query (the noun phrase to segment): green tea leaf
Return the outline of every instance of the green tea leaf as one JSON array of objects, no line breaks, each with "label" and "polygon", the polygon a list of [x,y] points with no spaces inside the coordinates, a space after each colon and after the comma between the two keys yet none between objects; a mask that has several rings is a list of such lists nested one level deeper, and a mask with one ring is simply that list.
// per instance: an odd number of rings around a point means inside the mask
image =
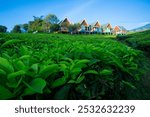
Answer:
[{"label": "green tea leaf", "polygon": [[26,46],[22,46],[20,49],[21,56],[22,55],[29,55],[30,54],[28,48]]},{"label": "green tea leaf", "polygon": [[24,55],[19,58],[20,60],[29,59],[30,57],[30,55]]},{"label": "green tea leaf", "polygon": [[64,100],[68,99],[68,95],[70,90],[70,85],[67,85],[59,89],[56,93],[54,97],[54,99],[59,100]]},{"label": "green tea leaf", "polygon": [[[22,77],[21,76],[25,74],[25,71],[21,70],[20,71],[12,73],[7,76],[8,81],[7,86],[11,88],[17,88],[20,84],[22,81]],[[17,80],[17,78],[18,78],[18,79]]]},{"label": "green tea leaf", "polygon": [[13,98],[14,97],[13,93],[12,93],[6,88],[0,85],[0,100],[4,100]]},{"label": "green tea leaf", "polygon": [[89,70],[83,73],[86,74],[93,74],[98,75],[99,73],[97,71],[93,70]]},{"label": "green tea leaf", "polygon": [[2,53],[2,57],[8,60],[12,58],[6,53]]},{"label": "green tea leaf", "polygon": [[5,84],[10,88],[18,88],[18,87],[21,83],[23,78],[21,77],[19,80],[13,79],[10,81]]},{"label": "green tea leaf", "polygon": [[26,70],[26,67],[24,63],[20,60],[14,63],[15,64],[15,68],[18,70]]},{"label": "green tea leaf", "polygon": [[90,66],[99,62],[101,61],[98,59],[93,59],[88,63]]},{"label": "green tea leaf", "polygon": [[2,75],[6,75],[6,72],[4,70],[0,69],[0,77]]},{"label": "green tea leaf", "polygon": [[77,78],[76,83],[78,84],[82,82],[84,80],[85,76],[81,76]]},{"label": "green tea leaf", "polygon": [[66,79],[64,77],[62,78],[56,79],[53,83],[51,87],[54,88],[59,87],[65,84],[66,83]]},{"label": "green tea leaf", "polygon": [[103,69],[105,70],[100,71],[100,75],[112,75],[112,70],[108,69]]},{"label": "green tea leaf", "polygon": [[67,82],[69,83],[67,84],[73,84],[77,82],[75,80],[71,80]]},{"label": "green tea leaf", "polygon": [[20,71],[9,74],[7,78],[9,81],[13,80],[17,77],[25,74],[25,71],[21,70]]},{"label": "green tea leaf", "polygon": [[14,40],[9,40],[7,41],[3,44],[2,44],[1,48],[5,47],[9,45],[15,44],[19,42],[22,42],[22,40],[12,39]]},{"label": "green tea leaf", "polygon": [[132,84],[130,82],[122,81],[122,83],[132,88],[132,89],[136,89],[136,87]]},{"label": "green tea leaf", "polygon": [[4,70],[5,72],[10,73],[14,72],[14,68],[13,67],[8,60],[1,57],[0,58],[0,68]]},{"label": "green tea leaf", "polygon": [[52,74],[58,71],[58,65],[56,64],[52,64],[54,65],[48,65],[43,68],[39,73],[41,76],[41,77],[45,79],[46,78]]},{"label": "green tea leaf", "polygon": [[38,93],[42,94],[43,92],[43,90],[46,86],[46,81],[40,78],[36,78],[38,79],[31,80],[33,81],[29,84],[25,82],[24,83],[27,87],[24,91],[23,95],[22,93],[23,96],[28,95],[32,95]]},{"label": "green tea leaf", "polygon": [[82,60],[78,60],[73,67],[76,68],[83,68],[87,65],[85,64],[90,62],[90,60],[84,59]]},{"label": "green tea leaf", "polygon": [[31,66],[31,70],[32,69],[36,72],[34,73],[38,73],[38,64],[34,64]]},{"label": "green tea leaf", "polygon": [[81,68],[73,68],[71,71],[71,75],[76,77],[76,75],[77,75],[82,71]]}]

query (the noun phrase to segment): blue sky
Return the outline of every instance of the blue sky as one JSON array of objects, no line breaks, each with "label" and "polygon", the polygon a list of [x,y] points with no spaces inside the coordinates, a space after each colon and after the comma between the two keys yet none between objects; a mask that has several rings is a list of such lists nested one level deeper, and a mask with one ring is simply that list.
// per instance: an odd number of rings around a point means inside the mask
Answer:
[{"label": "blue sky", "polygon": [[15,24],[21,24],[26,23],[31,20],[33,20],[33,16],[39,16],[44,15],[44,16],[50,13],[55,14],[57,15],[60,20],[65,19],[63,18],[67,17],[74,23],[83,20],[81,19],[85,19],[90,23],[94,22],[98,20],[102,24],[104,24],[108,22],[112,24],[113,26],[118,25],[122,25],[129,29],[135,28],[144,25],[148,23],[150,23],[150,0],[0,0],[0,25],[4,25],[6,26],[11,30]]}]

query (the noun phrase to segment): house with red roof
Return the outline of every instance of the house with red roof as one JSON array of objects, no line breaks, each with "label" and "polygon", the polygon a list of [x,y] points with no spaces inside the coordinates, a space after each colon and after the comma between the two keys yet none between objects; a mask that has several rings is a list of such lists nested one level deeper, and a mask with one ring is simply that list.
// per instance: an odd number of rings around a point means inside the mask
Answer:
[{"label": "house with red roof", "polygon": [[111,24],[109,23],[101,25],[99,21],[97,21],[91,24],[88,24],[87,20],[85,20],[85,19],[78,23],[79,25],[77,30],[73,32],[70,31],[72,30],[69,30],[69,26],[73,24],[67,19],[69,18],[66,18],[59,23],[60,27],[60,32],[64,33],[73,33],[88,34],[116,34],[114,35],[121,34],[126,34],[127,32],[127,30],[122,26],[115,26],[115,28],[112,28]]},{"label": "house with red roof", "polygon": [[96,22],[90,25],[91,33],[95,33],[93,34],[98,33],[102,33],[102,29],[99,21]]},{"label": "house with red roof", "polygon": [[122,26],[115,26],[114,31],[113,29],[113,34],[118,35],[118,34],[122,34],[123,35],[127,33],[127,30]]},{"label": "house with red roof", "polygon": [[104,24],[100,27],[102,28],[102,33],[105,34],[112,34],[113,33],[113,29],[110,23],[106,23],[108,24]]},{"label": "house with red roof", "polygon": [[71,22],[67,19],[69,18],[66,18],[59,23],[60,27],[60,32],[65,33],[69,33],[69,27],[71,24]]}]

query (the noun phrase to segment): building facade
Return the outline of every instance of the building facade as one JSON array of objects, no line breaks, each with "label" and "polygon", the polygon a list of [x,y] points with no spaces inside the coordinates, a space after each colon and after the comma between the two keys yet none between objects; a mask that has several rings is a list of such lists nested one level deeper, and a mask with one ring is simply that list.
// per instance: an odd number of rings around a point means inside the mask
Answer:
[{"label": "building facade", "polygon": [[[83,19],[85,20],[83,20],[77,24],[79,24],[79,26],[75,33],[80,34],[107,34],[111,35],[112,34],[118,35],[119,34],[126,34],[127,32],[127,30],[122,26],[116,26],[113,28],[110,23],[105,24],[101,25],[99,21],[96,22],[91,24],[88,24],[87,20]],[[65,33],[69,33],[73,34],[72,33],[69,29],[69,26],[72,25],[74,25],[67,19],[69,18],[65,18],[64,20],[59,23],[60,27],[60,32]]]}]

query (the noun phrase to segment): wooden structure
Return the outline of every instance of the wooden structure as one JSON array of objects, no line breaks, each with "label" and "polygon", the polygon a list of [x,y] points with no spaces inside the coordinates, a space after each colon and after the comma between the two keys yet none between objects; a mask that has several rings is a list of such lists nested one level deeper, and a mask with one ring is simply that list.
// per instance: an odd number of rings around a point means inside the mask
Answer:
[{"label": "wooden structure", "polygon": [[102,33],[102,29],[100,24],[99,21],[96,22],[90,25],[91,33]]},{"label": "wooden structure", "polygon": [[59,23],[60,27],[60,32],[64,33],[68,33],[69,31],[69,27],[71,24],[71,22],[67,19],[69,18],[65,18],[64,20]]},{"label": "wooden structure", "polygon": [[123,35],[127,33],[127,30],[122,26],[115,26],[114,31],[113,29],[113,34],[118,35],[119,34]]},{"label": "wooden structure", "polygon": [[108,24],[105,24],[101,26],[102,30],[102,33],[105,34],[112,34],[113,33],[113,29],[110,23],[106,23]]},{"label": "wooden structure", "polygon": [[85,19],[83,21],[79,23],[80,25],[80,29],[77,31],[80,33],[90,33],[90,29],[91,30],[89,26],[89,25]]},{"label": "wooden structure", "polygon": [[60,32],[65,33],[69,33],[73,34],[71,33],[78,34],[76,33],[85,34],[117,34],[115,35],[120,34],[126,34],[127,32],[127,30],[122,26],[115,26],[115,28],[113,29],[110,23],[109,23],[102,25],[101,25],[99,21],[98,21],[94,23],[89,25],[87,21],[85,19],[80,22],[79,23],[79,28],[78,28],[74,31],[69,30],[69,26],[72,25],[70,21],[69,22],[68,18],[66,18],[59,23],[60,27]]}]

